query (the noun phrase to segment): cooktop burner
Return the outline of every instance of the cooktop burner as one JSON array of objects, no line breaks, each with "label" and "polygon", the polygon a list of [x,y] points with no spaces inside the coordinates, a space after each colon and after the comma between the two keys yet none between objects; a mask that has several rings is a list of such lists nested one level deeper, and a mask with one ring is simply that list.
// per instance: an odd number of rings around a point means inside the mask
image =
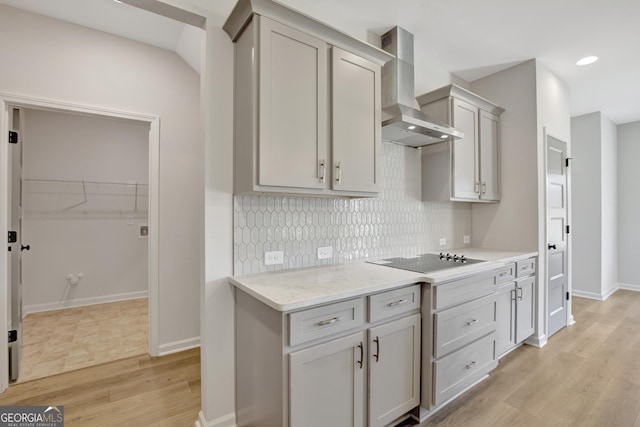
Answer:
[{"label": "cooktop burner", "polygon": [[485,262],[484,260],[470,259],[463,255],[444,253],[438,254],[423,254],[412,257],[405,258],[401,257],[385,259],[369,262],[371,263],[394,268],[423,273],[427,273],[439,270],[473,264]]}]

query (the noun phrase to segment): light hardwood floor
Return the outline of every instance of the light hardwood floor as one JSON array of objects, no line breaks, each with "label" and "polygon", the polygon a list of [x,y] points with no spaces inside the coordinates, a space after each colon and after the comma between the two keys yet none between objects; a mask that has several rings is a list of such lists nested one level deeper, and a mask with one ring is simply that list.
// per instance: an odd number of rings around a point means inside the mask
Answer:
[{"label": "light hardwood floor", "polygon": [[420,426],[479,426],[546,426],[604,427],[609,426],[640,426],[640,293],[620,290],[604,302],[573,297],[573,312],[576,323],[560,331],[541,349],[524,345],[500,360],[499,367],[491,373],[490,377],[440,411]]},{"label": "light hardwood floor", "polygon": [[148,299],[138,299],[28,314],[23,321],[23,351],[18,382],[26,381],[137,355],[148,353]]},{"label": "light hardwood floor", "polygon": [[0,396],[0,405],[60,405],[64,406],[65,427],[88,426],[92,427],[109,426],[193,426],[200,410],[200,349],[195,349],[162,357],[152,358],[147,355],[133,357],[13,385]]},{"label": "light hardwood floor", "polygon": [[[503,358],[489,378],[453,402],[424,423],[420,427],[435,426],[491,427],[496,426],[576,426],[584,427],[623,426],[640,427],[640,293],[619,290],[605,302],[577,298],[573,300],[576,324],[559,331],[542,350],[524,345]],[[147,356],[135,357],[11,386],[0,398],[0,405],[64,405],[66,426],[192,426],[200,409],[200,370],[199,349],[154,359]]]}]

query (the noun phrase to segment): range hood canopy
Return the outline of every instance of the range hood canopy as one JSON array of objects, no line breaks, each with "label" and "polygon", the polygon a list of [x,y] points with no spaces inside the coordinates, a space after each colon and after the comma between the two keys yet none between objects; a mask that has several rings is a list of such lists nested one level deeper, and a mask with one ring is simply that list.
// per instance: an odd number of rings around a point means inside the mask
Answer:
[{"label": "range hood canopy", "polygon": [[381,37],[382,49],[396,56],[396,58],[386,63],[382,70],[382,140],[415,147],[419,147],[452,139],[462,138],[464,134],[451,127],[432,118],[415,108],[413,35],[400,27],[395,27]]}]

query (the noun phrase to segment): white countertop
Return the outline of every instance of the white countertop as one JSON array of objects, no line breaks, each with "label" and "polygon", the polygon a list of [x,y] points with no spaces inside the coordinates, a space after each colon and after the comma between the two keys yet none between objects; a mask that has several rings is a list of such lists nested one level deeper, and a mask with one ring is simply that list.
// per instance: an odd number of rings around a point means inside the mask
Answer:
[{"label": "white countertop", "polygon": [[362,261],[301,269],[295,269],[231,277],[230,281],[233,285],[278,311],[288,311],[362,295],[404,286],[419,282],[426,282],[436,285],[452,280],[491,270],[507,263],[537,256],[537,252],[522,252],[475,248],[462,248],[445,251],[447,252],[463,254],[470,258],[486,260],[486,262],[451,268],[424,274],[372,264]]}]

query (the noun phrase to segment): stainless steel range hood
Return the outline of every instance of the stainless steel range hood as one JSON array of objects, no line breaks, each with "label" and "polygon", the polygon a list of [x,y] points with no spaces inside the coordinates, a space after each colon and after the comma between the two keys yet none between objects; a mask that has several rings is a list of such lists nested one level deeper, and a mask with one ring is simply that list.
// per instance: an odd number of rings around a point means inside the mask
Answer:
[{"label": "stainless steel range hood", "polygon": [[397,57],[386,63],[382,71],[382,140],[415,147],[419,147],[451,139],[463,138],[463,134],[455,129],[428,116],[415,108],[414,77],[414,56],[413,35],[400,27],[395,27],[381,37],[381,48]]}]

